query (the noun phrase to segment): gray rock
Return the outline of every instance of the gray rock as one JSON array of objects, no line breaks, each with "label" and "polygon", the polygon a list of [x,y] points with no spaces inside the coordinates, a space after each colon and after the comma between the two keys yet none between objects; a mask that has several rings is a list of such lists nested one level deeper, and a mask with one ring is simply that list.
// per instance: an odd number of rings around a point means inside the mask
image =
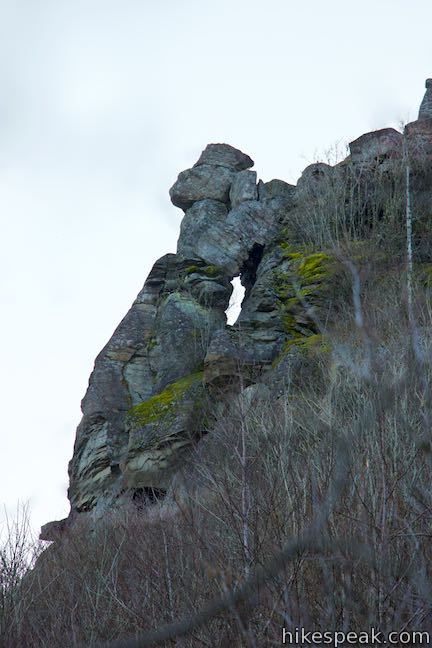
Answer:
[{"label": "gray rock", "polygon": [[254,369],[259,368],[249,344],[244,336],[240,336],[238,331],[231,327],[216,332],[213,336],[206,355],[204,363],[204,380],[205,384],[222,390],[233,385],[244,385],[253,382]]},{"label": "gray rock", "polygon": [[128,415],[126,425],[129,439],[126,453],[121,463],[124,485],[129,488],[166,488],[169,484],[173,474],[192,445],[206,431],[204,424],[205,418],[204,414],[205,406],[201,372],[187,376],[167,386],[163,391],[131,410]]},{"label": "gray rock", "polygon": [[195,166],[202,165],[208,165],[228,167],[237,171],[241,171],[249,168],[253,166],[254,162],[250,157],[239,150],[227,144],[208,144]]},{"label": "gray rock", "polygon": [[[298,189],[282,181],[274,180],[256,187],[256,173],[246,169],[254,163],[249,157],[228,145],[214,144],[207,147],[194,167],[182,173],[170,193],[174,203],[186,210],[181,227],[177,254],[168,254],[157,261],[131,308],[97,357],[82,404],[83,417],[77,429],[73,456],[69,466],[70,483],[69,496],[73,515],[87,511],[106,511],[129,497],[129,488],[166,488],[186,454],[204,431],[206,388],[236,384],[235,390],[257,382],[290,343],[314,332],[311,323],[292,289],[292,269],[299,271],[299,254],[293,256],[281,244],[282,208],[298,200]],[[231,290],[230,280],[239,273],[246,290],[242,311],[235,327],[227,327],[225,314]],[[303,174],[298,186],[318,192],[335,171],[326,165],[311,165]],[[307,294],[318,314],[328,294],[320,274],[310,286],[306,281]],[[58,535],[56,524],[44,530],[45,537]],[[204,386],[199,374],[204,366]]]},{"label": "gray rock", "polygon": [[214,265],[208,265],[201,259],[190,260],[190,265],[186,268],[187,273],[184,282],[185,288],[191,295],[197,299],[199,303],[207,308],[219,308],[221,312],[226,310],[232,290],[231,279],[222,269]]},{"label": "gray rock", "polygon": [[297,183],[297,198],[303,200],[311,197],[315,197],[327,189],[333,173],[333,169],[330,165],[323,163],[315,163],[310,165],[303,170],[302,174]]},{"label": "gray rock", "polygon": [[370,163],[376,161],[381,162],[386,159],[400,158],[402,154],[403,142],[403,135],[391,127],[367,133],[358,138],[349,144],[351,157],[351,161],[358,164],[365,163]]},{"label": "gray rock", "polygon": [[406,125],[404,130],[405,140],[407,145],[407,149],[411,158],[417,158],[419,161],[428,159],[426,158],[432,155],[432,119],[423,118]]},{"label": "gray rock", "polygon": [[231,168],[223,166],[214,166],[207,164],[203,164],[187,170],[180,173],[176,181],[169,191],[171,200],[174,205],[184,210],[186,210],[192,206],[194,202],[209,199],[220,201],[228,204],[230,187],[236,172]]},{"label": "gray rock", "polygon": [[263,364],[270,363],[280,351],[287,337],[283,317],[275,290],[275,276],[280,271],[282,259],[279,247],[272,247],[265,253],[256,270],[255,280],[245,299],[241,312],[235,326],[243,333],[247,333],[248,345],[256,360]]},{"label": "gray rock", "polygon": [[258,190],[259,200],[264,202],[276,199],[283,199],[288,202],[292,202],[294,198],[296,188],[295,186],[278,179],[274,179],[268,182],[259,181]]},{"label": "gray rock", "polygon": [[426,91],[420,107],[419,111],[418,120],[428,119],[432,119],[432,79],[427,79],[425,83]]},{"label": "gray rock", "polygon": [[210,217],[206,218],[204,213],[201,217],[201,222],[209,223],[205,229],[200,227],[195,236],[194,221],[190,216],[182,225],[181,232],[178,244],[178,252],[182,254],[186,252],[191,256],[204,259],[207,263],[216,265],[225,271],[231,278],[239,273],[251,250],[255,244],[264,245],[273,237],[278,229],[278,224],[276,214],[272,209],[266,207],[258,201],[246,201],[224,215],[221,210],[217,220]]},{"label": "gray rock", "polygon": [[68,518],[57,521],[58,520],[49,522],[42,526],[40,534],[38,539],[45,541],[56,541],[60,539],[66,530],[67,526]]},{"label": "gray rock", "polygon": [[242,202],[250,200],[256,201],[258,198],[257,184],[256,186],[257,175],[255,171],[249,171],[245,170],[240,172],[235,176],[230,189],[230,200],[232,208],[236,207]]},{"label": "gray rock", "polygon": [[157,378],[155,382],[155,392],[158,393],[180,376],[191,373],[199,368],[203,360],[213,332],[217,329],[225,326],[226,318],[222,309],[208,309],[197,302],[193,297],[184,293],[176,292],[168,296],[156,321],[156,329],[158,333],[158,341],[161,350]]},{"label": "gray rock", "polygon": [[[275,275],[280,271],[283,257],[278,248],[271,247],[257,263],[253,285],[246,293],[241,312],[235,325],[224,330],[216,331],[209,346],[205,361],[205,380],[207,384],[221,388],[238,383],[248,384],[255,381],[281,351],[288,337],[284,320],[284,313],[280,306],[280,302],[275,291]],[[242,283],[245,275],[241,274]]]},{"label": "gray rock", "polygon": [[205,237],[210,227],[214,224],[224,227],[228,211],[226,205],[218,201],[206,199],[194,203],[186,212],[182,220],[180,228],[180,234],[177,245],[177,253],[187,258],[193,258],[197,256],[196,251],[196,242],[198,238]]}]

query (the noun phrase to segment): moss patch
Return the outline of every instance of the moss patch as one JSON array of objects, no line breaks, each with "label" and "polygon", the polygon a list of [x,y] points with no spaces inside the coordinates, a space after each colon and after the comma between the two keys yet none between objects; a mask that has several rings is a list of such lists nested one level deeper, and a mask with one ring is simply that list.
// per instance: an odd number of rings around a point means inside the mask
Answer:
[{"label": "moss patch", "polygon": [[141,426],[175,416],[177,408],[191,387],[202,380],[202,372],[198,372],[184,377],[166,387],[162,392],[135,406],[128,411],[127,416],[129,423]]},{"label": "moss patch", "polygon": [[283,353],[288,351],[294,347],[298,348],[303,353],[307,355],[318,353],[327,353],[331,351],[331,345],[327,337],[321,334],[313,334],[308,336],[297,336],[287,342]]},{"label": "moss patch", "polygon": [[155,337],[151,337],[148,339],[147,346],[148,351],[150,351],[157,346],[157,340]]},{"label": "moss patch", "polygon": [[187,267],[185,271],[186,275],[187,275],[199,272],[200,271],[200,267],[199,266],[194,264]]},{"label": "moss patch", "polygon": [[186,268],[186,275],[197,273],[209,277],[215,277],[221,273],[221,269],[216,265],[212,265],[212,264],[201,266],[193,264]]},{"label": "moss patch", "polygon": [[334,270],[335,262],[333,258],[324,252],[316,252],[308,254],[302,251],[292,249],[287,243],[285,247],[280,246],[283,251],[283,256],[289,263],[288,271],[276,273],[275,292],[279,299],[283,300],[288,299],[292,300],[299,296],[305,296],[317,292],[324,279],[329,278],[334,274]]},{"label": "moss patch", "polygon": [[205,274],[208,276],[213,277],[219,274],[221,271],[219,267],[215,265],[208,265],[203,268],[204,275]]},{"label": "moss patch", "polygon": [[328,295],[331,284],[331,280],[335,274],[337,266],[335,259],[324,252],[308,252],[303,248],[294,248],[287,243],[281,247],[284,260],[283,264],[284,270],[276,271],[273,287],[279,302],[285,332],[290,336],[292,342],[296,344],[304,337],[314,336],[318,334],[315,323],[308,313],[308,307],[313,308],[322,304]]}]

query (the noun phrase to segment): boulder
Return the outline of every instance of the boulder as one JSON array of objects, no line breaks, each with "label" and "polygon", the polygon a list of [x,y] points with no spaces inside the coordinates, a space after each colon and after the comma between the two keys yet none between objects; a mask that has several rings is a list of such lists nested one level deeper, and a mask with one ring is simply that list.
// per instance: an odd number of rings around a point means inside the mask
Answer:
[{"label": "boulder", "polygon": [[233,326],[225,329],[217,331],[213,336],[204,361],[204,384],[223,391],[235,385],[240,387],[253,383],[256,372],[261,367],[256,360],[245,336],[240,334]]},{"label": "boulder", "polygon": [[56,541],[60,539],[64,533],[67,527],[68,520],[66,517],[65,519],[53,521],[49,522],[42,526],[40,534],[39,539],[43,541]]},{"label": "boulder", "polygon": [[333,169],[330,165],[323,163],[315,163],[306,167],[303,172],[297,183],[296,195],[298,199],[314,198],[328,190],[329,184],[333,175]]},{"label": "boulder", "polygon": [[239,150],[227,144],[213,143],[206,146],[195,166],[202,165],[207,165],[227,167],[236,171],[242,171],[248,169],[254,165],[254,161],[250,157]]},{"label": "boulder", "polygon": [[203,164],[181,172],[176,181],[169,191],[172,203],[185,211],[192,206],[195,202],[207,199],[217,200],[223,203],[228,203],[231,184],[236,173],[232,168],[224,166],[214,166],[207,164]]},{"label": "boulder", "polygon": [[379,162],[388,159],[396,159],[401,157],[403,153],[403,137],[401,133],[392,128],[387,128],[370,132],[363,135],[349,144],[352,163],[364,163]]},{"label": "boulder", "polygon": [[295,194],[296,188],[295,186],[278,179],[274,179],[265,183],[261,179],[259,182],[258,189],[259,201],[266,202],[276,200],[282,200],[290,204],[293,202]]},{"label": "boulder", "polygon": [[251,158],[234,147],[224,144],[209,144],[203,152],[195,165],[191,168],[180,173],[176,181],[170,190],[170,197],[174,205],[186,211],[197,201],[208,199],[219,201],[223,203],[228,203],[230,198],[230,189],[237,173],[246,170],[254,164]]},{"label": "boulder", "polygon": [[156,319],[155,326],[157,333],[157,343],[160,350],[158,359],[157,376],[153,378],[154,390],[157,394],[168,384],[173,382],[186,373],[191,373],[201,366],[212,334],[216,330],[225,326],[226,318],[222,308],[213,309],[204,307],[191,295],[186,292],[174,292],[167,297]]}]

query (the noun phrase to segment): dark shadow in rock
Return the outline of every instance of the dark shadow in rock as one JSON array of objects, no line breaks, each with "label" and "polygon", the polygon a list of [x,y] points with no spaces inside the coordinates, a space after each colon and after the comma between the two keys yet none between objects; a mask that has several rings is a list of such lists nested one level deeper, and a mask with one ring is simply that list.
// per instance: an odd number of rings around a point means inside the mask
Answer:
[{"label": "dark shadow in rock", "polygon": [[140,487],[133,490],[132,499],[136,506],[140,509],[145,507],[149,505],[155,504],[163,500],[166,495],[166,490],[161,488],[153,487]]}]

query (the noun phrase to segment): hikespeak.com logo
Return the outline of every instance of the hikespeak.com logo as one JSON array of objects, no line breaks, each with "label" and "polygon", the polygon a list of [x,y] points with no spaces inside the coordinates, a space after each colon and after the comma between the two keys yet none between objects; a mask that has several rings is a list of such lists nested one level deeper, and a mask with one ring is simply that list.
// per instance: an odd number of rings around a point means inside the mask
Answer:
[{"label": "hikespeak.com logo", "polygon": [[335,648],[347,646],[363,646],[364,648],[382,646],[426,646],[430,645],[430,633],[426,631],[392,631],[385,634],[375,628],[371,628],[367,631],[353,632],[355,631],[314,631],[303,628],[296,628],[290,631],[286,628],[282,628],[282,645],[303,646],[329,646]]}]

